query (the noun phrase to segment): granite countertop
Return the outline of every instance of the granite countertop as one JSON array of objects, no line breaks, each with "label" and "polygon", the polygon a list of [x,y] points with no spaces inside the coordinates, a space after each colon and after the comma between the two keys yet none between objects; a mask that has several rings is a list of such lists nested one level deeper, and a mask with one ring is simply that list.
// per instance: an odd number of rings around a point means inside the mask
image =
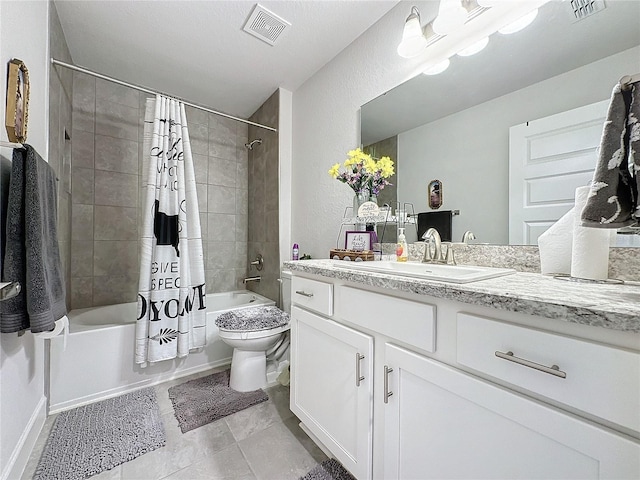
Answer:
[{"label": "granite countertop", "polygon": [[322,276],[377,287],[429,296],[510,311],[541,316],[576,323],[636,333],[640,333],[640,282],[628,282],[624,284],[581,283],[562,280],[535,273],[517,273],[501,277],[464,284],[458,284],[412,278],[397,275],[350,270],[335,266],[335,260],[284,261],[284,269]]}]

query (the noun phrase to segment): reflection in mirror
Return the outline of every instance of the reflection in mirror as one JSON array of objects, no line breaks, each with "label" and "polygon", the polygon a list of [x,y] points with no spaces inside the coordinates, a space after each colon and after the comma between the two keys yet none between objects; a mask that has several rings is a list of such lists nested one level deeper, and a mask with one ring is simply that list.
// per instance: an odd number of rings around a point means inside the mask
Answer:
[{"label": "reflection in mirror", "polygon": [[[453,57],[448,70],[437,76],[419,75],[363,106],[361,112],[361,137],[364,147],[392,143],[397,147],[396,168],[397,200],[414,203],[417,212],[430,211],[423,187],[432,179],[437,178],[447,185],[447,194],[442,203],[444,209],[460,210],[453,223],[453,238],[459,238],[467,230],[473,231],[478,239],[476,243],[509,244],[509,197],[527,200],[526,182],[516,185],[509,185],[510,128],[519,125],[530,126],[534,121],[603,101],[607,103],[614,86],[622,76],[640,73],[640,2],[633,0],[607,1],[605,9],[579,21],[575,20],[569,2],[553,1],[540,8],[538,18],[526,29],[513,35],[494,34],[483,51],[472,57]],[[572,207],[574,186],[559,188],[545,186],[540,191],[552,192],[540,202],[556,206],[556,219]],[[597,140],[583,149],[591,169],[595,167],[598,143],[603,124],[600,120],[595,128]],[[550,157],[540,156],[538,162],[539,178],[551,177],[551,173],[545,171]],[[529,243],[535,243],[539,234],[555,219],[541,220]],[[562,134],[554,135],[561,152],[568,140]],[[591,174],[581,170],[580,182]],[[514,243],[528,243],[521,238]]]}]

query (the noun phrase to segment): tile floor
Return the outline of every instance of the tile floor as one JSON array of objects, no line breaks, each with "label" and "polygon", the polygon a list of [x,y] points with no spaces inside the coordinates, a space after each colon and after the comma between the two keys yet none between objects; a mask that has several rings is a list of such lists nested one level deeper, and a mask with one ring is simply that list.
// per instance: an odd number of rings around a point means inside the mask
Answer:
[{"label": "tile floor", "polygon": [[[277,386],[267,389],[269,400],[204,426],[182,434],[175,419],[171,402],[168,396],[168,388],[188,380],[213,373],[216,369],[160,384],[155,388],[167,438],[166,446],[92,477],[92,480],[143,480],[160,479],[183,480],[207,479],[260,480],[296,480],[327,457],[299,427],[299,421],[289,409],[289,387]],[[48,418],[21,479],[32,479],[41,453],[56,415]]]}]

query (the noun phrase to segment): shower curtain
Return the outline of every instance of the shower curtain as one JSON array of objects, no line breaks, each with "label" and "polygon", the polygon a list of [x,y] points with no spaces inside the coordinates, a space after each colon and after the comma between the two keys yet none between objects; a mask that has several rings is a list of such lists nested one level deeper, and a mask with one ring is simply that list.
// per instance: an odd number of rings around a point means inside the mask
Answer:
[{"label": "shower curtain", "polygon": [[136,329],[135,362],[144,366],[149,363],[188,355],[190,350],[204,346],[206,339],[205,326],[206,314],[203,254],[195,179],[184,104],[176,100],[157,95],[155,99],[148,99],[146,104],[143,152],[143,181],[142,204],[144,217],[142,234]]}]

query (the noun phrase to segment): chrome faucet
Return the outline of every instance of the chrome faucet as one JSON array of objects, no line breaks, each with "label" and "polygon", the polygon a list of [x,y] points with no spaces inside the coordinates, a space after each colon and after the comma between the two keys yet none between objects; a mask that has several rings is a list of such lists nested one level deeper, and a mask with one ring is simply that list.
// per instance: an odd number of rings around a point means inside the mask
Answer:
[{"label": "chrome faucet", "polygon": [[[424,263],[443,263],[441,246],[442,244],[440,235],[435,228],[430,228],[423,234],[422,238],[425,242],[425,248],[424,255],[422,261]],[[434,253],[431,252],[431,239],[434,243]]]},{"label": "chrome faucet", "polygon": [[243,284],[247,284],[249,282],[260,282],[261,280],[261,276],[256,276],[254,277],[250,277],[243,279]]},{"label": "chrome faucet", "polygon": [[477,238],[476,237],[473,232],[469,231],[467,231],[463,234],[462,239],[462,243],[468,244],[469,240],[474,240]]}]

